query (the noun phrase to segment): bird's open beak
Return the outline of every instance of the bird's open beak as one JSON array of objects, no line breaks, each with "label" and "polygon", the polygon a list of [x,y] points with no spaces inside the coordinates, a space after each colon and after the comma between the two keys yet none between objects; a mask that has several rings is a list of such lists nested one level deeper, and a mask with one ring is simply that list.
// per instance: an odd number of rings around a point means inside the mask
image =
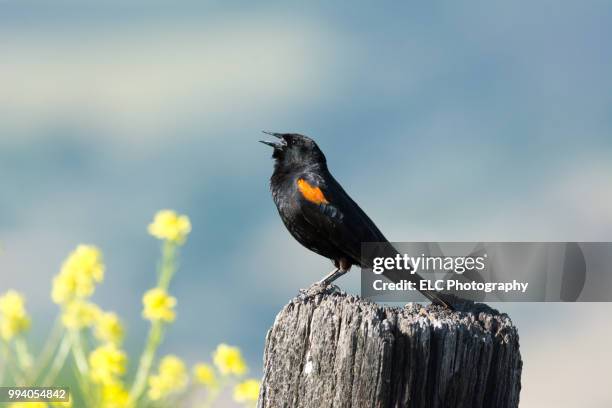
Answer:
[{"label": "bird's open beak", "polygon": [[270,146],[274,148],[279,148],[280,146],[280,144],[269,141],[260,140],[259,142]]},{"label": "bird's open beak", "polygon": [[283,135],[280,133],[271,132],[267,131],[262,131],[262,133],[270,135],[275,137],[281,140]]},{"label": "bird's open beak", "polygon": [[278,133],[271,132],[265,131],[261,131],[264,133],[275,137],[281,140],[278,142],[260,140],[259,142],[265,144],[274,148],[275,149],[281,149],[286,146],[286,143],[282,137],[282,134]]}]

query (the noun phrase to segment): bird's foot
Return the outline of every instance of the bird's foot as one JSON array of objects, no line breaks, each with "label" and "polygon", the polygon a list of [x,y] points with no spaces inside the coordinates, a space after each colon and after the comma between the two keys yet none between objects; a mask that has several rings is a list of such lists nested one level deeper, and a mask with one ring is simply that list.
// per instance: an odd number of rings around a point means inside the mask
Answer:
[{"label": "bird's foot", "polygon": [[340,290],[336,285],[330,284],[326,285],[326,284],[320,282],[316,282],[306,289],[300,289],[300,297],[305,299],[306,298],[313,297],[327,293],[332,293]]}]

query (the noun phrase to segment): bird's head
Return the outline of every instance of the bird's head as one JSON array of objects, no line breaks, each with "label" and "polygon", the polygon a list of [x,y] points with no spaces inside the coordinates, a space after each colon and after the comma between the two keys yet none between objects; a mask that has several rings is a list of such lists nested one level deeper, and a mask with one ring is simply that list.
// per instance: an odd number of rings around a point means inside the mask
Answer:
[{"label": "bird's head", "polygon": [[284,168],[295,168],[304,167],[312,165],[324,165],[326,162],[325,156],[314,141],[310,138],[299,134],[264,132],[278,139],[278,141],[259,141],[274,148],[272,157],[276,160],[277,167]]}]

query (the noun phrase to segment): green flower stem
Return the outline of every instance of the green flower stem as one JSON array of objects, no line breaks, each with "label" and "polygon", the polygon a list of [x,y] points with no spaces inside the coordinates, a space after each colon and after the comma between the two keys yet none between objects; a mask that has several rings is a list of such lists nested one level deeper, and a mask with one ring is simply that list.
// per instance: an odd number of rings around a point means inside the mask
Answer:
[{"label": "green flower stem", "polygon": [[[130,391],[130,403],[134,403],[138,401],[144,392],[149,374],[154,360],[157,349],[163,338],[163,324],[159,321],[153,321],[149,333],[145,347],[141,356],[133,385]],[[178,243],[167,240],[163,242],[162,251],[162,258],[159,267],[159,275],[157,287],[167,291],[171,280],[177,269],[177,253]]]},{"label": "green flower stem", "polygon": [[69,346],[69,341],[66,336],[63,336],[63,329],[59,315],[55,321],[49,337],[48,337],[36,362],[33,370],[29,379],[31,383],[35,383],[38,378],[47,367],[54,355],[54,353],[60,344],[60,341],[68,342]]},{"label": "green flower stem", "polygon": [[185,390],[178,392],[171,396],[166,398],[165,402],[166,402],[167,406],[176,407],[182,407],[187,406],[186,404],[193,393],[197,388],[196,383],[195,385],[192,381]]},{"label": "green flower stem", "polygon": [[4,359],[7,364],[6,364],[9,369],[9,371],[13,378],[16,385],[25,385],[25,380],[23,374],[14,360],[13,355],[11,352],[9,344],[3,340],[1,342],[3,353]]},{"label": "green flower stem", "polygon": [[164,241],[162,249],[162,258],[159,272],[159,276],[158,287],[166,291],[167,291],[171,280],[177,268],[177,264],[176,260],[177,254],[177,244],[171,241],[166,240],[168,241]]},{"label": "green flower stem", "polygon": [[18,364],[23,374],[27,378],[26,374],[30,369],[32,365],[32,358],[28,350],[27,344],[23,336],[20,335],[15,338],[15,348],[17,359]]},{"label": "green flower stem", "polygon": [[82,345],[80,333],[81,332],[77,329],[70,330],[71,343],[73,354],[77,368],[79,371],[80,375],[86,378],[88,374],[88,365],[85,353]]},{"label": "green flower stem", "polygon": [[71,342],[69,335],[64,334],[61,339],[61,342],[58,348],[52,363],[44,379],[41,384],[44,386],[48,386],[52,385],[55,379],[64,365],[67,357],[70,350]]},{"label": "green flower stem", "polygon": [[86,355],[81,340],[80,330],[76,329],[71,329],[69,332],[70,336],[72,353],[78,373],[77,378],[85,399],[91,395],[89,391],[88,375],[89,371]]},{"label": "green flower stem", "polygon": [[4,386],[4,376],[6,371],[6,367],[8,364],[8,352],[6,347],[5,346],[4,342],[2,342],[1,354],[2,356],[2,363],[0,366],[0,386]]},{"label": "green flower stem", "polygon": [[230,379],[227,375],[223,375],[214,386],[208,387],[208,391],[205,400],[200,408],[209,408],[213,407],[213,404],[226,387],[231,384]]},{"label": "green flower stem", "polygon": [[142,394],[146,386],[146,381],[150,371],[155,355],[157,349],[163,337],[163,324],[158,321],[154,321],[151,326],[146,345],[140,360],[138,369],[133,386],[130,391],[130,402],[133,403],[138,401]]},{"label": "green flower stem", "polygon": [[[76,366],[77,365],[72,365],[73,374],[76,379],[81,390],[82,400],[86,402],[86,407],[92,407],[96,406],[92,403],[92,397],[89,391],[88,384],[85,379],[81,377],[80,373]],[[75,393],[71,392],[71,399],[73,398]]]},{"label": "green flower stem", "polygon": [[210,408],[214,405],[212,405],[217,399],[220,394],[221,390],[219,389],[215,390],[209,389],[206,395],[206,399],[205,400],[201,406],[201,408]]}]

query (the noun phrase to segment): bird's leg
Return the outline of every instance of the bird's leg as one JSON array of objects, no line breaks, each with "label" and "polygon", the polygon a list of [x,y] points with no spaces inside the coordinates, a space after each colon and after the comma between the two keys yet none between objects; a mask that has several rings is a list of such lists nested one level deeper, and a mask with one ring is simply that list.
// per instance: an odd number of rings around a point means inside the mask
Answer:
[{"label": "bird's leg", "polygon": [[317,284],[323,286],[321,287],[326,287],[328,286],[334,281],[338,278],[345,274],[348,270],[343,270],[342,268],[338,267],[337,267],[322,279],[321,280],[317,282]]},{"label": "bird's leg", "polygon": [[334,260],[334,264],[336,268],[323,278],[317,282],[316,282],[309,288],[305,290],[300,290],[303,296],[315,296],[326,292],[328,288],[334,281],[348,272],[352,266],[350,262],[345,259],[341,259],[339,260]]},{"label": "bird's leg", "polygon": [[307,289],[301,289],[300,292],[303,296],[315,296],[323,293],[327,290],[331,283],[339,277],[346,273],[347,271],[337,267],[322,279],[314,283]]}]

